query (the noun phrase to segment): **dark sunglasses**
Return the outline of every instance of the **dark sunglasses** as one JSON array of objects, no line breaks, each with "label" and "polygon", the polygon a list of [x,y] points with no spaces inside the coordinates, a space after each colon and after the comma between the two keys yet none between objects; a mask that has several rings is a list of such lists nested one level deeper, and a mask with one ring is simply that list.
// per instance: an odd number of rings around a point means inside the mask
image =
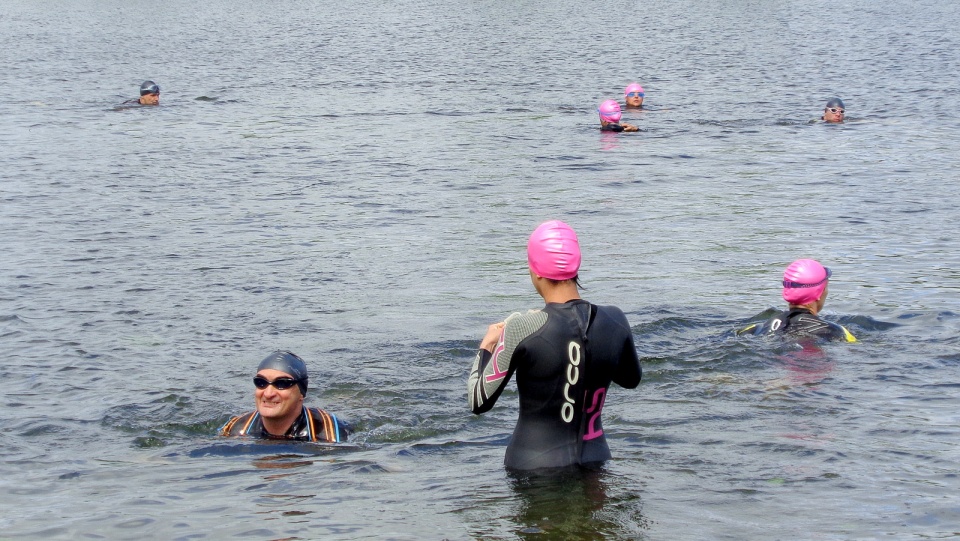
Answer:
[{"label": "dark sunglasses", "polygon": [[279,378],[273,381],[270,381],[261,376],[256,376],[252,379],[257,389],[265,389],[272,384],[277,390],[286,390],[291,388],[299,383],[299,380],[288,378]]},{"label": "dark sunglasses", "polygon": [[827,110],[831,112],[837,114],[837,113],[842,114],[846,113],[844,109],[834,108],[828,108]]},{"label": "dark sunglasses", "polygon": [[642,92],[632,92],[627,94],[627,97],[644,97],[645,94]]},{"label": "dark sunglasses", "polygon": [[787,281],[783,281],[783,287],[788,288],[811,288],[816,287],[824,283],[831,277],[832,273],[829,268],[823,267],[826,272],[826,276],[822,280],[812,284],[804,284],[799,282]]}]

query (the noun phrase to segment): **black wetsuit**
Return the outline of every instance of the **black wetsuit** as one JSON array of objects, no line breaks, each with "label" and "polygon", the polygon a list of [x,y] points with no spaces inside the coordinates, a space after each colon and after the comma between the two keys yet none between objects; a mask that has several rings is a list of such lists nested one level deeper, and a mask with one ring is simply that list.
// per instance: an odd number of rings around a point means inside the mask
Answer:
[{"label": "black wetsuit", "polygon": [[597,306],[580,299],[562,303],[549,303],[543,310],[513,315],[508,319],[493,353],[482,349],[478,352],[468,382],[468,401],[473,413],[480,414],[491,409],[515,371],[520,400],[519,418],[505,456],[505,464],[508,468],[525,470],[601,462],[612,457],[604,435],[600,417],[607,389],[612,381],[625,388],[634,388],[640,383],[642,373],[628,322],[622,311],[613,306]]},{"label": "black wetsuit", "polygon": [[803,336],[814,337],[827,340],[833,340],[855,342],[856,338],[843,326],[820,319],[809,310],[804,308],[794,307],[790,309],[780,313],[764,323],[751,325],[737,332],[738,335],[749,333],[756,335],[773,334],[788,334],[792,336]]},{"label": "black wetsuit", "polygon": [[344,442],[352,431],[350,426],[332,414],[318,408],[309,408],[303,407],[301,414],[284,436],[277,436],[269,434],[263,426],[261,417],[257,411],[234,417],[223,426],[219,432],[221,436],[244,436],[268,439],[283,439],[299,441],[328,442]]},{"label": "black wetsuit", "polygon": [[601,131],[605,131],[620,132],[624,131],[624,127],[618,123],[610,123],[601,127]]}]

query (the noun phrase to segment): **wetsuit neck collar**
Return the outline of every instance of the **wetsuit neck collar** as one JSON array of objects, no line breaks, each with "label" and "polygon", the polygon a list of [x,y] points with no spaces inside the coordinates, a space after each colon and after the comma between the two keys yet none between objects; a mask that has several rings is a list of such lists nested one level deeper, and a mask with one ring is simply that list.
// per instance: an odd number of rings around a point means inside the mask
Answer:
[{"label": "wetsuit neck collar", "polygon": [[[817,315],[817,312],[811,308],[809,303],[808,305],[789,305],[788,311],[792,314],[799,313],[808,313],[815,316]],[[815,302],[810,304],[816,304]]]}]

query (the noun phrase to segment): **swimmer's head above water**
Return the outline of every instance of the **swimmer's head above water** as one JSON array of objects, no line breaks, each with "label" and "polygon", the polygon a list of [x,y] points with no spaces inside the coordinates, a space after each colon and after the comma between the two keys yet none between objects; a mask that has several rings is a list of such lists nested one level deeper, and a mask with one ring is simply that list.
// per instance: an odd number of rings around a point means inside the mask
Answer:
[{"label": "swimmer's head above water", "polygon": [[829,279],[832,274],[830,270],[815,260],[809,259],[800,259],[790,264],[786,269],[783,276],[783,286],[782,297],[792,306],[800,306],[815,303],[820,303],[818,311],[825,299]]},{"label": "swimmer's head above water", "polygon": [[557,220],[552,220],[542,224],[536,228],[529,238],[527,250],[530,270],[538,276],[558,281],[568,280],[577,278],[581,260],[581,254],[578,239],[573,229],[564,222]]},{"label": "swimmer's head above water", "polygon": [[823,115],[821,119],[827,122],[835,123],[844,122],[845,106],[843,102],[840,98],[832,98],[826,103]]},{"label": "swimmer's head above water", "polygon": [[645,93],[643,87],[635,82],[628,85],[624,90],[624,97],[625,103],[628,108],[642,108],[643,101]]},{"label": "swimmer's head above water", "polygon": [[306,396],[308,385],[308,372],[304,361],[298,356],[288,351],[276,351],[265,358],[261,361],[257,369],[258,374],[264,370],[274,370],[280,372],[293,379],[300,390],[301,395]]},{"label": "swimmer's head above water", "polygon": [[160,88],[153,80],[147,80],[142,83],[140,87],[140,94],[139,103],[145,105],[157,105],[159,102]]},{"label": "swimmer's head above water", "polygon": [[605,123],[617,123],[620,121],[622,114],[620,106],[616,100],[609,99],[604,101],[599,105],[598,110],[601,125],[605,125]]}]

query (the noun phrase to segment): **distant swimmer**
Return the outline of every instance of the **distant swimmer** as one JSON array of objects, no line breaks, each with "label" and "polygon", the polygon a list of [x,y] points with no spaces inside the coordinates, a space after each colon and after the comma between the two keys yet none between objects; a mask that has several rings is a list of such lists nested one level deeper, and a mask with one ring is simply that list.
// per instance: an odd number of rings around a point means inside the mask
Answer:
[{"label": "distant swimmer", "polygon": [[619,122],[621,118],[622,114],[619,102],[612,100],[606,100],[599,105],[598,110],[602,131],[625,132],[634,132],[639,131],[639,127],[629,124]]},{"label": "distant swimmer", "polygon": [[788,334],[792,336],[808,336],[830,340],[856,342],[856,338],[843,326],[820,319],[817,314],[823,309],[827,295],[828,281],[832,274],[830,270],[813,259],[800,259],[790,264],[784,272],[782,296],[788,304],[788,310],[783,311],[764,323],[751,325],[737,332],[738,335],[747,334],[761,335],[768,334]]},{"label": "distant swimmer", "polygon": [[504,321],[490,325],[481,343],[469,376],[467,390],[469,406],[475,415],[485,413],[492,408],[515,372],[519,396],[519,416],[503,461],[508,469],[522,470],[598,464],[611,458],[601,421],[601,413],[611,380],[624,388],[635,388],[640,382],[642,373],[630,326],[623,312],[614,306],[596,306],[580,298],[578,272],[582,260],[576,233],[564,222],[553,220],[540,225],[530,236],[527,249],[529,272],[533,286],[547,304],[543,309],[513,314]]},{"label": "distant swimmer", "polygon": [[821,118],[822,121],[830,123],[842,123],[844,120],[845,110],[845,106],[843,102],[840,98],[832,98],[825,106],[823,114]]},{"label": "distant swimmer", "polygon": [[123,103],[125,104],[159,105],[160,88],[156,83],[150,80],[147,80],[142,83],[140,87],[140,98],[129,100]]},{"label": "distant swimmer", "polygon": [[627,109],[641,109],[643,106],[643,102],[645,94],[642,86],[635,82],[627,86],[624,91],[624,95],[625,105]]},{"label": "distant swimmer", "polygon": [[308,385],[308,375],[306,365],[300,357],[288,351],[276,351],[261,361],[254,379],[256,410],[229,420],[220,430],[221,436],[243,436],[257,438],[320,442],[343,442],[352,432],[351,427],[334,415],[318,408],[308,408],[303,405]]}]

